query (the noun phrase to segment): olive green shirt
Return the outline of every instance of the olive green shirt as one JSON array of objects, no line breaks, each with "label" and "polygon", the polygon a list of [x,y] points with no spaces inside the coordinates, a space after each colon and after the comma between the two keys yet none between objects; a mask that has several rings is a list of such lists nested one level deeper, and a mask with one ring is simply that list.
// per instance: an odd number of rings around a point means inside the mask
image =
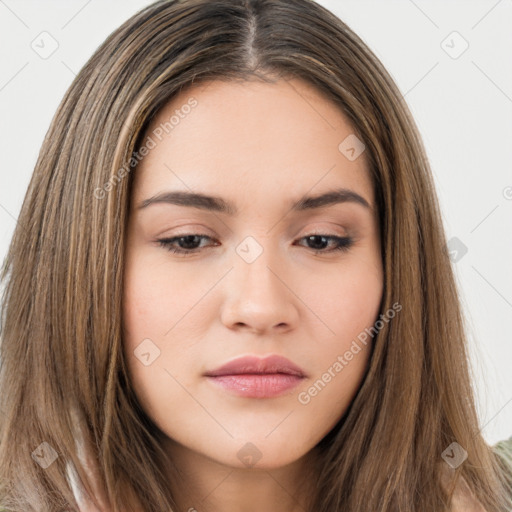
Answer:
[{"label": "olive green shirt", "polygon": [[492,447],[495,452],[505,461],[507,465],[510,469],[512,475],[512,435],[508,440],[504,440],[497,443]]},{"label": "olive green shirt", "polygon": [[[499,456],[505,463],[508,469],[508,473],[512,478],[512,436],[506,440],[500,441],[493,446],[492,447],[494,452],[499,455]],[[511,504],[511,512],[512,510],[512,495],[510,496]]]}]

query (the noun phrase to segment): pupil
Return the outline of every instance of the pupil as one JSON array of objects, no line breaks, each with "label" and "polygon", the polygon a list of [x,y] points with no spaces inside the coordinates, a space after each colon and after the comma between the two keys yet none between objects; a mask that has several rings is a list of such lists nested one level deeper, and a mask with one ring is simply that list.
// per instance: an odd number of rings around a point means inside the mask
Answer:
[{"label": "pupil", "polygon": [[[309,240],[315,242],[313,241],[318,241],[318,239],[322,239],[325,238],[321,235],[314,235],[309,237]],[[324,248],[325,244],[325,242],[323,243],[321,243],[319,244],[323,246],[321,247],[312,247],[316,249],[323,248]],[[318,244],[314,244],[312,245],[316,245]]]},{"label": "pupil", "polygon": [[188,246],[190,244],[195,245],[193,242],[193,241],[196,237],[196,235],[188,235],[180,238],[182,239],[180,240],[185,240],[184,245],[187,246],[187,247],[184,248],[189,249],[194,248],[196,247],[189,247]]}]

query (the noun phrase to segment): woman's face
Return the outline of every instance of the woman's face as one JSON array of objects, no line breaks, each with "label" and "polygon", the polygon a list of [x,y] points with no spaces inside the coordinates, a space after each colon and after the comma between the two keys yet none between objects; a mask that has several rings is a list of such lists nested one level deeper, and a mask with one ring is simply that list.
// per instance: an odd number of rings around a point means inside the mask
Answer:
[{"label": "woman's face", "polygon": [[[215,81],[184,90],[159,112],[148,129],[135,174],[127,244],[124,301],[124,348],[131,381],[142,407],[178,451],[236,467],[276,468],[290,463],[309,452],[337,423],[358,391],[371,351],[371,337],[366,344],[356,340],[377,321],[384,284],[376,206],[363,146],[338,108],[303,81],[282,79],[275,83]],[[236,364],[240,357],[256,358]],[[235,366],[215,371],[233,361]],[[269,359],[277,355],[290,361]]]}]

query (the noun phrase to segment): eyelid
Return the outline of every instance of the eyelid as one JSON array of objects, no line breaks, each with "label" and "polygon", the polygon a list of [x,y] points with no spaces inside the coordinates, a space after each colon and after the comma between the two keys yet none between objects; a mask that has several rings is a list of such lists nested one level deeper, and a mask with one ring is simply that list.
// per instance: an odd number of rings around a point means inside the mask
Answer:
[{"label": "eyelid", "polygon": [[[211,229],[202,224],[192,221],[186,221],[177,225],[173,225],[172,227],[168,227],[161,231],[161,233],[156,236],[166,236],[170,237],[177,236],[182,236],[182,232],[185,235],[193,233],[194,234],[209,232],[212,234],[208,236],[215,236],[215,232]],[[163,234],[169,232],[173,234],[165,235]]]}]

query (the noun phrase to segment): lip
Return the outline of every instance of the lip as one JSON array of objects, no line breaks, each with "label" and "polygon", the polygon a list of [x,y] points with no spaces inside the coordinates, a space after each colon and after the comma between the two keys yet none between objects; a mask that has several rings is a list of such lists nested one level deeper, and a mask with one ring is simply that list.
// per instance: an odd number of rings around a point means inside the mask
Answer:
[{"label": "lip", "polygon": [[212,371],[208,371],[204,374],[210,381],[224,389],[239,396],[254,398],[269,398],[278,396],[295,387],[306,377],[305,372],[298,366],[283,356],[271,355],[264,358],[252,356],[245,356],[237,358]]}]

